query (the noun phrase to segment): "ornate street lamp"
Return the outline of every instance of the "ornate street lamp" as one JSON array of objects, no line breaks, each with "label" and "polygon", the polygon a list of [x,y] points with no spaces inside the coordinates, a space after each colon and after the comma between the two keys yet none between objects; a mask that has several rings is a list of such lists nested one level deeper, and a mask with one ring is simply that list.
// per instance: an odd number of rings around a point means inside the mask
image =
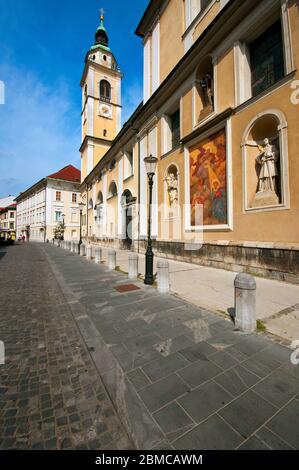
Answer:
[{"label": "ornate street lamp", "polygon": [[148,157],[144,158],[144,161],[148,177],[149,189],[149,202],[148,225],[148,239],[146,255],[145,276],[144,284],[151,285],[154,283],[153,268],[153,259],[154,257],[152,249],[151,229],[152,207],[152,196],[153,182],[157,164],[158,160],[157,158],[151,155]]},{"label": "ornate street lamp", "polygon": [[79,253],[80,251],[80,246],[82,243],[82,216],[84,205],[85,207],[84,202],[83,204],[82,202],[78,204],[80,211],[80,230],[79,247]]}]

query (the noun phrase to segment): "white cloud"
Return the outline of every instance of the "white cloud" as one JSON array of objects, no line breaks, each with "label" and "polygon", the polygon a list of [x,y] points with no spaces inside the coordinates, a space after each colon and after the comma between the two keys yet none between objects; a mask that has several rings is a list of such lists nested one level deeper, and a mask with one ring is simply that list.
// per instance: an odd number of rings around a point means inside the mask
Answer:
[{"label": "white cloud", "polygon": [[50,86],[45,84],[33,73],[27,70],[22,70],[10,65],[0,65],[0,79],[4,81],[6,93],[6,103],[0,106],[0,197],[9,194],[17,194],[46,175],[58,170],[67,164],[80,165],[80,160],[78,150],[80,143],[80,116],[70,97],[67,84],[61,80]]}]

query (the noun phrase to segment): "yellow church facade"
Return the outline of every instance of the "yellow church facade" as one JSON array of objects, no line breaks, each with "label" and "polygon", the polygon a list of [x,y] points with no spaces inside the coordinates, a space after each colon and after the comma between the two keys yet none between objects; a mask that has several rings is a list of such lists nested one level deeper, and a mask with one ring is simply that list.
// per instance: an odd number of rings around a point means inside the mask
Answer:
[{"label": "yellow church facade", "polygon": [[109,45],[108,36],[102,19],[96,34],[95,44],[87,54],[81,83],[82,97],[81,193],[84,204],[82,221],[85,243],[102,244],[145,252],[148,226],[148,183],[144,159],[151,154],[158,159],[153,189],[152,222],[153,249],[157,254],[175,259],[294,282],[298,282],[299,250],[299,155],[299,79],[297,69],[299,61],[299,1],[293,0],[157,0],[150,2],[136,30],[142,41],[144,50],[143,101],[126,123],[121,128],[121,87],[122,75]]}]

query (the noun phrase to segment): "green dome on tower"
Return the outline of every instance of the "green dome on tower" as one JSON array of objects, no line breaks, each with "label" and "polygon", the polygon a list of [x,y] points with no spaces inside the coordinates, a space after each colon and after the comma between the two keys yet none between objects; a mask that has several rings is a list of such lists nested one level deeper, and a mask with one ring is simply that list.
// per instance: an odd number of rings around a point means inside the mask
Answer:
[{"label": "green dome on tower", "polygon": [[106,51],[110,51],[109,44],[109,40],[107,32],[104,25],[104,17],[103,10],[101,10],[100,20],[100,24],[95,34],[95,44],[91,47],[91,51],[100,47]]}]

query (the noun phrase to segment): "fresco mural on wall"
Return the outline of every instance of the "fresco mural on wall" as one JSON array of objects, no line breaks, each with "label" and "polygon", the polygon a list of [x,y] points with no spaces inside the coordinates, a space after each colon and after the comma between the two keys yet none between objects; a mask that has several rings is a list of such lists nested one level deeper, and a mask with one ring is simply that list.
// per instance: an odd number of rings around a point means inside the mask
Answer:
[{"label": "fresco mural on wall", "polygon": [[190,149],[190,192],[191,214],[191,226],[196,226],[195,215],[195,208],[197,204],[202,204],[203,208],[203,225],[220,225],[227,224],[227,189],[226,166],[226,135],[224,129],[202,141],[198,144]]}]

